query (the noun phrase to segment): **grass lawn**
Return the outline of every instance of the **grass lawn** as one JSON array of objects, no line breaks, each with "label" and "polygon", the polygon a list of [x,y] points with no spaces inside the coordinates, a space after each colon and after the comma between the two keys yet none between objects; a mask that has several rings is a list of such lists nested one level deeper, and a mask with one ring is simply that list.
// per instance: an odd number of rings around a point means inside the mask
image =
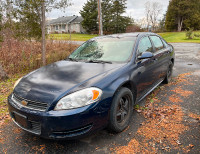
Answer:
[{"label": "grass lawn", "polygon": [[[168,42],[174,43],[178,42],[195,43],[200,43],[200,38],[195,37],[192,39],[187,39],[186,36],[185,32],[168,32],[164,33],[157,33],[160,35]],[[73,41],[86,41],[94,37],[99,36],[97,35],[81,34],[72,34],[71,36]],[[49,39],[58,40],[69,40],[70,35],[68,34],[50,34],[49,37]],[[200,35],[200,31],[196,32],[194,33],[199,33]]]},{"label": "grass lawn", "polygon": [[[195,37],[192,39],[187,39],[186,37],[186,33],[184,32],[167,32],[165,33],[157,33],[164,38],[167,42],[175,43],[178,42],[176,43],[180,42],[193,43],[200,43],[200,36],[199,38]],[[194,32],[200,34],[200,31],[196,31],[198,32]]]},{"label": "grass lawn", "polygon": [[0,129],[1,127],[1,126],[9,121],[10,117],[8,114],[7,99],[8,95],[12,92],[13,88],[14,85],[17,80],[25,74],[17,74],[13,76],[9,79],[4,81],[0,81]]},{"label": "grass lawn", "polygon": [[[86,41],[94,37],[98,36],[99,35],[95,35],[83,34],[71,34],[71,39],[74,41]],[[70,34],[50,34],[49,37],[49,39],[58,40],[69,40],[70,36]]]}]

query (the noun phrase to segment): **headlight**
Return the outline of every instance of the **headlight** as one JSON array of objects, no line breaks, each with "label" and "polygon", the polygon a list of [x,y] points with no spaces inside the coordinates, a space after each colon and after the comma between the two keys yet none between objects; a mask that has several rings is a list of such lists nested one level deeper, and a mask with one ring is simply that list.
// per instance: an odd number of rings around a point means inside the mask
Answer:
[{"label": "headlight", "polygon": [[102,94],[102,90],[101,90],[97,88],[91,87],[93,88],[89,88],[78,91],[64,97],[59,101],[54,109],[55,110],[64,110],[77,108],[85,106],[93,103],[99,100]]},{"label": "headlight", "polygon": [[23,78],[21,78],[17,80],[14,85],[13,89],[16,87],[21,80]]}]

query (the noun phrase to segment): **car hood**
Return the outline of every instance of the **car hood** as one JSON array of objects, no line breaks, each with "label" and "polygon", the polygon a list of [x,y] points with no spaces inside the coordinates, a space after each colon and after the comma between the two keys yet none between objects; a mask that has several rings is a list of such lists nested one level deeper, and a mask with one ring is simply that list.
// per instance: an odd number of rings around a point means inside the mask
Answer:
[{"label": "car hood", "polygon": [[[14,89],[14,93],[20,97],[30,100],[40,102],[52,103],[54,101],[59,97],[66,94],[73,89],[77,88],[84,84],[85,87],[89,86],[92,86],[92,84],[101,79],[105,74],[109,74],[119,68],[125,64],[112,64],[90,63],[80,62],[64,61],[60,61],[55,63],[48,65],[30,73],[22,78],[22,79],[19,83]],[[103,76],[101,75],[104,74]]]}]

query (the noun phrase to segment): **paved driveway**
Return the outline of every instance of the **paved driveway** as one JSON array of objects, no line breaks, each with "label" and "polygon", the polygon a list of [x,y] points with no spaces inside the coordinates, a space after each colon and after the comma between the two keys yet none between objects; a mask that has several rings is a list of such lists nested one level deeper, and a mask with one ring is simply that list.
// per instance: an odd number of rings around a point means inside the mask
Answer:
[{"label": "paved driveway", "polygon": [[135,110],[130,126],[123,132],[119,134],[113,134],[105,130],[100,131],[93,135],[80,140],[66,141],[56,141],[43,139],[26,133],[17,127],[11,122],[0,130],[0,152],[7,153],[86,153],[125,153],[142,153],[140,152],[149,153],[166,153],[170,152],[175,153],[179,152],[182,153],[198,153],[200,150],[199,146],[200,140],[199,126],[200,110],[200,51],[200,44],[172,43],[176,51],[176,57],[173,77],[173,81],[168,85],[162,85],[158,88],[137,106],[139,109]]}]

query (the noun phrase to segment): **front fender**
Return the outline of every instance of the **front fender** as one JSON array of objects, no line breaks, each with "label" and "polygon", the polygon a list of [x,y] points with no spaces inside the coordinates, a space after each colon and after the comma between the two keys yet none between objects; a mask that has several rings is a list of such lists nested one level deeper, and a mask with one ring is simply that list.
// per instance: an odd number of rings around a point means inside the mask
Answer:
[{"label": "front fender", "polygon": [[123,68],[122,69],[115,72],[106,77],[106,78],[97,84],[96,86],[103,90],[104,92],[105,97],[113,97],[118,90],[122,87],[124,86],[130,88],[130,89],[133,93],[134,94],[134,98],[136,98],[137,91],[136,86],[136,85],[132,79],[131,81],[131,73],[132,75],[131,67],[128,66]]}]

